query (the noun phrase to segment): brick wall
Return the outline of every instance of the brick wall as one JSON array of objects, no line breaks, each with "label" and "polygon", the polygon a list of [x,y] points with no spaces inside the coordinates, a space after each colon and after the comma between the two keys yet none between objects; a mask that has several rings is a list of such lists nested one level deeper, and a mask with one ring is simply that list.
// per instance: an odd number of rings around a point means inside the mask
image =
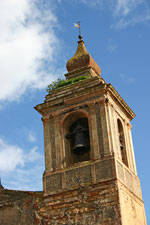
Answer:
[{"label": "brick wall", "polygon": [[120,225],[120,216],[118,200],[118,194],[117,187],[115,182],[103,182],[103,183],[85,187],[80,186],[79,188],[71,191],[61,193],[44,198],[42,197],[42,193],[22,192],[14,191],[2,190],[0,200],[1,201],[0,208],[0,225],[47,225],[52,224],[58,225],[65,224],[71,225],[79,224],[86,225],[90,224],[97,225],[95,224],[108,225]]}]

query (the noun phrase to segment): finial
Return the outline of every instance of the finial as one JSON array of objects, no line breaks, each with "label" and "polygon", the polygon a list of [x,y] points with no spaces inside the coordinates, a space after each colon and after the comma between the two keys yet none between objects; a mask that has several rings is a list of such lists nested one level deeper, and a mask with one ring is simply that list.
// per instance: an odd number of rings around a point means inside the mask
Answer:
[{"label": "finial", "polygon": [[75,24],[73,25],[79,29],[79,36],[78,37],[80,41],[81,41],[83,37],[82,38],[80,26],[80,21],[79,21]]},{"label": "finial", "polygon": [[[71,79],[71,77],[75,77],[75,71],[83,70],[83,68],[86,72],[86,68],[89,72],[89,76],[100,76],[101,72],[100,68],[99,67],[93,59],[86,49],[84,42],[82,39],[82,37],[80,27],[80,22],[79,22],[76,24],[73,25],[79,29],[79,39],[77,48],[76,52],[73,57],[72,57],[67,61],[66,65],[68,72],[69,73],[65,75],[67,79]],[[78,74],[77,72],[77,76],[79,76]]]}]

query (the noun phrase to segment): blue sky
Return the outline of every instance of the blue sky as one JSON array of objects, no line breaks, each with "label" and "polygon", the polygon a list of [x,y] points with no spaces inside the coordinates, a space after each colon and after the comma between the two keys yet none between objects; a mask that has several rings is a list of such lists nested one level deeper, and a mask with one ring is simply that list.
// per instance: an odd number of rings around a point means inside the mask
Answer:
[{"label": "blue sky", "polygon": [[138,175],[140,178],[147,217],[147,222],[150,225],[150,215],[149,211],[150,203],[149,187],[150,183],[150,149],[149,145],[150,135],[149,129],[150,123],[149,115],[150,111],[150,102],[149,104],[150,90],[149,86],[150,78],[150,0],[91,0],[34,0],[30,1],[26,0],[0,0],[0,28],[1,32],[0,41],[0,77],[1,83],[0,96],[0,175],[4,188],[27,190],[42,190],[42,174],[44,170],[43,137],[43,129],[40,115],[33,108],[35,105],[43,102],[46,94],[46,87],[52,80],[56,80],[59,76],[61,79],[66,71],[65,67],[67,60],[76,52],[78,31],[72,24],[81,21],[81,29],[87,49],[100,67],[102,71],[102,76],[107,82],[112,84],[137,115],[132,122],[133,127],[132,132]]}]

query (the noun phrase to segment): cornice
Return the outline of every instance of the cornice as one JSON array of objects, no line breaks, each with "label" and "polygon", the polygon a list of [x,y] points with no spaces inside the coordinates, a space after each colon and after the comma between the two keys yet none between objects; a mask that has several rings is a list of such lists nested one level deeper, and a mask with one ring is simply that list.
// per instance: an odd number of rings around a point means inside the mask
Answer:
[{"label": "cornice", "polygon": [[134,112],[132,110],[124,100],[119,94],[113,86],[109,83],[108,85],[107,83],[107,91],[111,92],[111,93],[115,98],[121,105],[130,116],[132,120],[135,116],[136,116]]}]

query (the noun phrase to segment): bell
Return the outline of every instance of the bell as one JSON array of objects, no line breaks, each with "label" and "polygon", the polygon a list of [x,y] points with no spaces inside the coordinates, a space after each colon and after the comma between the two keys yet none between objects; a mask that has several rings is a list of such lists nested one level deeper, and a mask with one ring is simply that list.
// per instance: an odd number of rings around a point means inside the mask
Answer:
[{"label": "bell", "polygon": [[121,132],[119,135],[120,146],[120,150],[123,150],[124,149],[123,140],[123,136]]},{"label": "bell", "polygon": [[74,129],[72,133],[74,134],[74,145],[72,149],[72,152],[77,155],[81,155],[88,151],[89,149],[88,144],[87,146],[86,141],[85,132],[89,129],[86,129],[82,126],[79,124],[77,124],[77,125]]}]

